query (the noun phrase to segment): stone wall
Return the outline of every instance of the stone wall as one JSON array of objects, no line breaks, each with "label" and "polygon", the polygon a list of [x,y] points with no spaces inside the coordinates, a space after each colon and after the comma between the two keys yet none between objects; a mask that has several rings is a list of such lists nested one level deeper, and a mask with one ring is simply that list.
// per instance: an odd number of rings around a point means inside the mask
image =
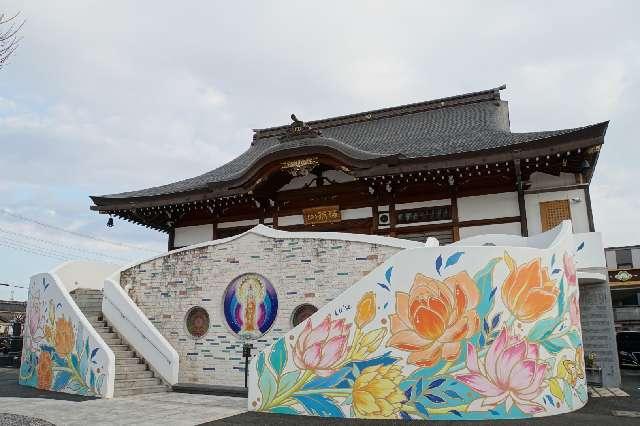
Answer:
[{"label": "stone wall", "polygon": [[580,307],[585,355],[595,351],[597,364],[602,368],[603,386],[620,386],[620,374],[617,350],[617,344],[615,339],[614,322],[609,285],[608,281],[599,283],[580,285]]},{"label": "stone wall", "polygon": [[[242,356],[242,341],[227,325],[223,312],[223,295],[228,284],[239,275],[250,272],[263,275],[272,283],[277,292],[279,308],[274,324],[264,336],[253,341],[254,353],[268,346],[292,328],[291,316],[297,306],[308,302],[320,308],[401,249],[397,247],[354,241],[294,238],[278,239],[249,232],[236,239],[216,245],[207,245],[173,253],[135,266],[122,272],[120,282],[134,301],[178,352],[180,356],[179,382],[242,386],[244,382],[244,360]],[[193,306],[200,306],[207,310],[210,318],[209,331],[200,338],[194,338],[186,330],[185,315]]]}]

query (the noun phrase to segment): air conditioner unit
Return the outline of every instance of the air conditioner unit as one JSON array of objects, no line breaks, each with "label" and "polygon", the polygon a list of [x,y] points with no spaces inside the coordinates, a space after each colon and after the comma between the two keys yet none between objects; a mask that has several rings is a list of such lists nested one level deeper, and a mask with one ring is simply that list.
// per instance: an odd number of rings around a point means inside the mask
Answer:
[{"label": "air conditioner unit", "polygon": [[378,225],[381,226],[386,226],[390,225],[390,213],[388,212],[382,212],[378,213]]}]

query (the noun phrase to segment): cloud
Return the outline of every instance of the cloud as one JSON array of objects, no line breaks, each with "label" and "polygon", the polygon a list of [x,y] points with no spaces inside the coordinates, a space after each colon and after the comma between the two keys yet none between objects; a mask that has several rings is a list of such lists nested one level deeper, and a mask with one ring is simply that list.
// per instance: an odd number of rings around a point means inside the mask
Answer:
[{"label": "cloud", "polygon": [[[104,226],[106,218],[89,211],[89,195],[133,190],[195,176],[223,164],[248,148],[252,129],[286,123],[292,111],[307,120],[446,96],[508,84],[503,96],[510,101],[512,129],[518,131],[571,127],[612,119],[594,181],[593,199],[597,224],[609,244],[640,241],[627,210],[612,208],[616,204],[635,209],[635,159],[639,153],[635,138],[640,69],[639,4],[633,1],[615,3],[574,1],[549,4],[502,2],[461,2],[453,4],[417,2],[394,3],[377,1],[302,3],[208,3],[175,5],[169,2],[65,1],[52,5],[7,1],[3,5],[7,11],[21,10],[26,20],[22,44],[9,65],[0,72],[0,194],[5,208],[92,234],[164,248],[166,236],[124,223],[108,230]],[[13,278],[23,280],[42,265],[35,261],[24,270],[12,270]]]}]

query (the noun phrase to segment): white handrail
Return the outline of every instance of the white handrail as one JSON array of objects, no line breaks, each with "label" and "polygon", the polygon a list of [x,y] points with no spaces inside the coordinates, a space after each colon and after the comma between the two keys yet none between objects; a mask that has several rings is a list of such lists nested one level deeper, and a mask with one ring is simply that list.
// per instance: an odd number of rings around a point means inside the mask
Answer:
[{"label": "white handrail", "polygon": [[104,316],[111,325],[127,342],[166,382],[172,385],[178,382],[179,364],[179,356],[177,352],[126,293],[112,278],[107,278],[104,284],[104,295],[102,309]]}]

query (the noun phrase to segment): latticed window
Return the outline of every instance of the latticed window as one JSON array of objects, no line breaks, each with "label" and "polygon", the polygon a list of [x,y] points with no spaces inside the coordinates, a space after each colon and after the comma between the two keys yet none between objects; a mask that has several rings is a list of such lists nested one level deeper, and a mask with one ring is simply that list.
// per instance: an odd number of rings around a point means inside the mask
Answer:
[{"label": "latticed window", "polygon": [[540,211],[542,227],[543,232],[553,228],[560,224],[564,220],[570,220],[571,216],[569,200],[553,200],[555,201],[541,202],[540,205]]}]

